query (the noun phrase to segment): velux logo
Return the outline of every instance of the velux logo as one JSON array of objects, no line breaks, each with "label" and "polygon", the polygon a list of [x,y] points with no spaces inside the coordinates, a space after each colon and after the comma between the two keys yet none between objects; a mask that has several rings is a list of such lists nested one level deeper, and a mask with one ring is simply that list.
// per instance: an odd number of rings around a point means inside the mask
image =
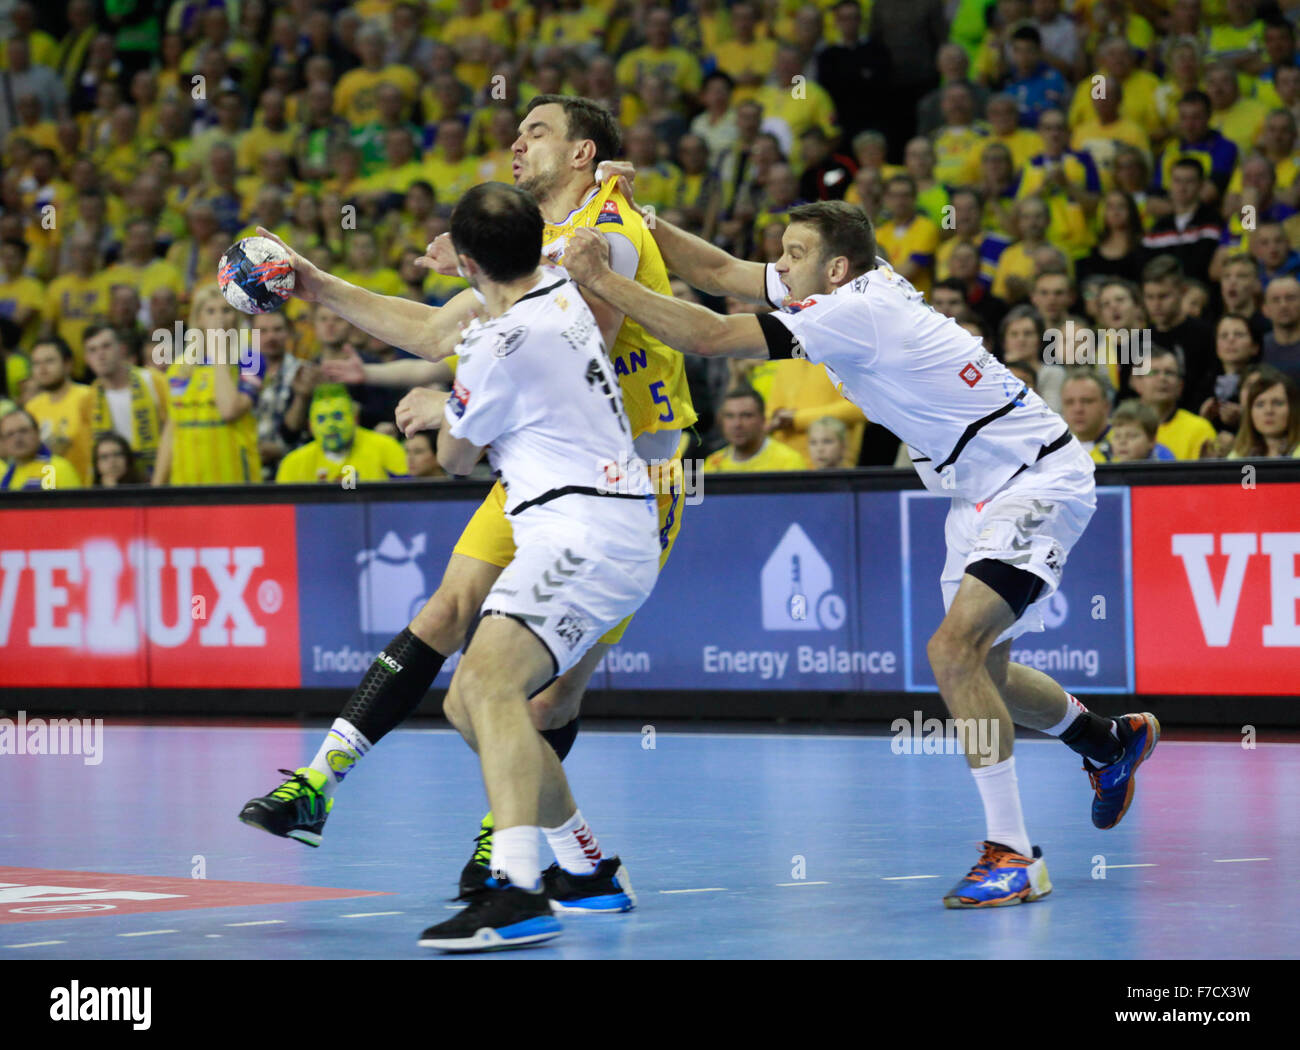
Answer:
[{"label": "velux logo", "polygon": [[[1230,643],[1247,566],[1252,557],[1261,554],[1268,558],[1271,605],[1270,622],[1263,626],[1261,642],[1264,647],[1300,647],[1300,626],[1297,622],[1297,603],[1300,599],[1300,580],[1296,560],[1300,552],[1300,532],[1269,532],[1265,533],[1208,533],[1176,534],[1172,535],[1172,553],[1182,561],[1206,645],[1212,647],[1226,647]],[[1209,558],[1216,553],[1216,538],[1219,555],[1227,555],[1227,564],[1217,593],[1211,576]]]},{"label": "velux logo", "polygon": [[[35,647],[84,647],[99,653],[129,653],[138,650],[142,628],[152,644],[168,649],[187,643],[199,619],[198,642],[204,646],[264,646],[267,632],[254,618],[244,594],[253,572],[264,564],[262,547],[174,547],[167,549],[137,541],[128,543],[125,550],[112,540],[93,540],[78,548],[0,551],[0,646],[8,645],[22,580],[30,578],[31,623],[25,644]],[[279,608],[282,599],[278,583],[265,580],[257,593],[259,607],[268,614]],[[196,568],[206,573],[217,595],[211,609],[194,588]],[[164,584],[174,590],[173,623],[166,623],[163,612]],[[129,572],[131,601],[118,600],[122,577]],[[85,591],[79,608],[74,608],[69,585]],[[194,615],[196,601],[203,603],[204,616]]]},{"label": "velux logo", "polygon": [[118,987],[114,988],[94,987],[81,987],[78,981],[72,980],[69,987],[57,987],[51,990],[50,1018],[55,1021],[131,1021],[133,1030],[148,1030],[151,1025],[151,988]]},{"label": "velux logo", "polygon": [[847,612],[843,598],[831,591],[833,583],[831,566],[798,523],[792,523],[761,570],[761,583],[763,626],[765,630],[834,630],[843,626]]}]

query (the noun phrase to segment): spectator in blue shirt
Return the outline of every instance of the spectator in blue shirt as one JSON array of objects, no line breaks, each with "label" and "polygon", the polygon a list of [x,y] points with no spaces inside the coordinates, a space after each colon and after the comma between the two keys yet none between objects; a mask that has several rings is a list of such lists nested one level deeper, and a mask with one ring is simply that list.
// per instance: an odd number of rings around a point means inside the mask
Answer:
[{"label": "spectator in blue shirt", "polygon": [[1008,81],[1003,90],[1016,98],[1019,109],[1019,122],[1022,127],[1035,128],[1042,113],[1048,109],[1059,109],[1068,104],[1067,84],[1061,73],[1044,60],[1039,30],[1030,24],[1014,30],[1011,40],[1012,67]]}]

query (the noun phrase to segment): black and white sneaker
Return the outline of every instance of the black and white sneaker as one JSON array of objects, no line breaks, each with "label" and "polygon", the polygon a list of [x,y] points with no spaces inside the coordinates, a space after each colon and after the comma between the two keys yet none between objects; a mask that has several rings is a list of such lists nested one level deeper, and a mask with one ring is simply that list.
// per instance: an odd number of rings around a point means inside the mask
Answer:
[{"label": "black and white sneaker", "polygon": [[542,875],[544,893],[550,898],[552,910],[560,912],[611,913],[630,911],[635,908],[637,899],[620,859],[616,856],[602,859],[595,871],[587,875],[576,875],[553,863]]},{"label": "black and white sneaker", "polygon": [[448,952],[476,952],[527,947],[551,940],[562,932],[562,927],[551,913],[550,904],[544,892],[531,893],[493,877],[456,916],[423,931],[418,945]]}]

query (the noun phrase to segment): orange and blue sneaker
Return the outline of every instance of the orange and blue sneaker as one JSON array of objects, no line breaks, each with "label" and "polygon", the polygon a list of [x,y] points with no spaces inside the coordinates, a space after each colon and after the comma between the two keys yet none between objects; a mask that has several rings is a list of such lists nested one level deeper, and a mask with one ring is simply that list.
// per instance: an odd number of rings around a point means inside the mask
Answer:
[{"label": "orange and blue sneaker", "polygon": [[1083,768],[1088,773],[1094,792],[1091,808],[1092,823],[1099,829],[1108,829],[1117,825],[1128,810],[1135,793],[1135,775],[1138,768],[1151,754],[1160,736],[1160,727],[1156,717],[1149,713],[1121,715],[1115,719],[1117,734],[1124,748],[1119,759],[1107,766],[1096,768],[1085,758]]},{"label": "orange and blue sneaker", "polygon": [[946,908],[974,908],[1007,906],[1040,899],[1050,893],[1052,888],[1040,847],[1032,847],[1032,857],[1025,856],[1000,843],[985,841],[980,844],[983,851],[980,860],[971,870],[942,900]]}]

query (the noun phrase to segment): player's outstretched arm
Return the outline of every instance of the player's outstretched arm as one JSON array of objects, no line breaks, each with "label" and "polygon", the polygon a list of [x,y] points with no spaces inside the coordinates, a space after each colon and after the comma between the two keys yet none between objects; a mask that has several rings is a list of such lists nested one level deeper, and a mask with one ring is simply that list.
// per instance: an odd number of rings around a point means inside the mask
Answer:
[{"label": "player's outstretched arm", "polygon": [[591,228],[582,228],[572,235],[565,254],[565,267],[574,280],[641,325],[654,336],[683,353],[704,356],[763,358],[768,356],[767,342],[757,317],[753,314],[721,315],[701,306],[657,293],[615,272],[609,267],[607,241]]},{"label": "player's outstretched arm", "polygon": [[320,303],[337,312],[358,328],[387,344],[435,361],[449,355],[459,339],[459,327],[471,317],[476,301],[468,290],[459,294],[441,309],[401,297],[380,295],[326,273],[269,231],[258,226],[258,233],[276,242],[288,252],[295,274],[294,294],[305,301]]},{"label": "player's outstretched arm", "polygon": [[601,165],[599,177],[619,176],[621,189],[627,199],[644,216],[669,271],[675,273],[695,288],[715,296],[732,296],[747,302],[771,306],[766,294],[766,268],[764,264],[739,259],[702,239],[675,226],[657,215],[649,215],[633,202],[631,184],[635,177],[635,168],[625,162],[608,161]]},{"label": "player's outstretched arm", "polygon": [[452,378],[452,369],[443,361],[402,359],[387,362],[365,363],[356,351],[349,348],[342,357],[323,362],[320,367],[325,378],[331,381],[354,385],[362,384],[388,388],[405,389],[433,385],[448,386]]}]

